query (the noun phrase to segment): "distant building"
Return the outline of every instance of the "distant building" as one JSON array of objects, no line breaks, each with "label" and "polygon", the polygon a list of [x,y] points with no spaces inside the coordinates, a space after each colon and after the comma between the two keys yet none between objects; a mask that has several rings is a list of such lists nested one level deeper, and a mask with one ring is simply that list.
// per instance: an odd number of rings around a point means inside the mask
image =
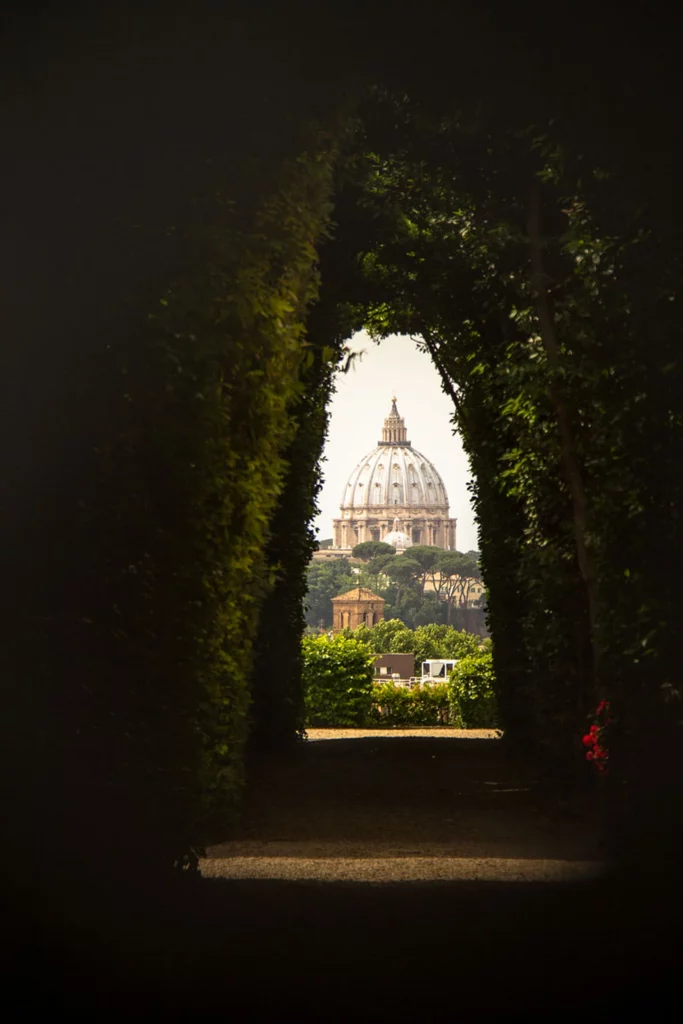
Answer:
[{"label": "distant building", "polygon": [[384,612],[385,600],[366,588],[358,586],[342,595],[332,598],[333,614],[333,631],[339,631],[345,628],[352,629],[363,624],[371,627],[384,618]]},{"label": "distant building", "polygon": [[414,653],[405,653],[387,654],[375,654],[374,669],[376,682],[388,681],[396,677],[402,680],[409,680],[415,676],[415,658]]},{"label": "distant building", "polygon": [[403,418],[399,415],[394,397],[390,413],[383,422],[382,439],[372,451],[360,461],[349,478],[342,496],[339,518],[333,521],[333,546],[317,556],[330,557],[348,555],[356,544],[366,541],[383,541],[394,545],[398,554],[415,544],[429,545],[451,550],[456,550],[456,520],[449,517],[449,504],[444,482],[432,463],[411,446]]}]

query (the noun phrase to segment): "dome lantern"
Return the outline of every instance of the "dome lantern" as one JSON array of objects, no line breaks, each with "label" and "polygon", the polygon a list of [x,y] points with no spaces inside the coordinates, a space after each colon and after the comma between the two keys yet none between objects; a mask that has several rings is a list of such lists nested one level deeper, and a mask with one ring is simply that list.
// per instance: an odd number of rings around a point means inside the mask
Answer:
[{"label": "dome lantern", "polygon": [[382,440],[377,443],[381,446],[398,445],[410,447],[412,443],[407,440],[407,431],[403,417],[399,415],[397,407],[397,400],[394,396],[392,399],[392,407],[389,415],[385,418],[382,433]]}]

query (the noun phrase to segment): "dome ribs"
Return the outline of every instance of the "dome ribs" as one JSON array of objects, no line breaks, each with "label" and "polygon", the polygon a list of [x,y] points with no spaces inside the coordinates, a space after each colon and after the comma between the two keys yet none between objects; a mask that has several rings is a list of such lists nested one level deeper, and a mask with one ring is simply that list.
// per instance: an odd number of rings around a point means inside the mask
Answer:
[{"label": "dome ribs", "polygon": [[341,518],[334,521],[334,548],[348,549],[365,540],[386,540],[391,533],[403,535],[398,550],[404,550],[413,543],[433,544],[446,549],[455,547],[455,520],[449,518],[448,497],[444,483],[434,465],[408,441],[405,423],[398,411],[397,401],[394,397],[389,415],[385,418],[381,440],[374,449],[358,462],[344,489],[341,505]]}]

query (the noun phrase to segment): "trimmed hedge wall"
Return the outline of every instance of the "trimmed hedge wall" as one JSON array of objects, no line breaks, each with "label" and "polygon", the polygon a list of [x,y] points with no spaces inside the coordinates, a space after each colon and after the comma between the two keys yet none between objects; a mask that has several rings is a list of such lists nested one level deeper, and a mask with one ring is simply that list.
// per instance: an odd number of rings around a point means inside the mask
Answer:
[{"label": "trimmed hedge wall", "polygon": [[357,641],[341,636],[329,637],[323,635],[316,637],[304,637],[302,642],[303,660],[303,678],[306,707],[306,723],[311,726],[330,726],[345,727],[361,726],[365,723],[373,698],[373,660],[364,645]]},{"label": "trimmed hedge wall", "polygon": [[[253,646],[261,609],[277,574],[276,552],[268,549],[279,497],[285,487],[310,364],[303,320],[318,285],[316,245],[329,224],[337,126],[326,131],[310,127],[289,138],[253,166],[251,176],[241,163],[239,188],[234,168],[210,161],[192,177],[194,196],[185,196],[168,243],[172,253],[155,282],[144,282],[104,337],[97,359],[81,366],[83,394],[95,394],[101,406],[86,426],[80,405],[70,410],[75,437],[72,474],[46,481],[44,500],[52,518],[44,540],[38,535],[34,556],[45,558],[53,573],[44,588],[23,588],[18,635],[32,637],[16,666],[30,693],[43,686],[47,697],[45,722],[34,712],[33,743],[39,742],[29,828],[50,834],[56,850],[49,869],[87,880],[89,862],[112,874],[159,877],[173,866],[196,866],[196,848],[225,829],[236,813],[244,784],[244,754],[249,728]],[[52,774],[49,807],[44,804],[38,767]],[[329,369],[336,355],[328,349],[317,360]],[[310,480],[298,481],[310,506]],[[22,717],[21,737],[31,718]]]},{"label": "trimmed hedge wall", "polygon": [[384,683],[373,686],[372,705],[366,717],[365,724],[370,727],[398,727],[447,725],[458,728],[463,727],[458,707],[452,703],[450,688],[447,683],[415,688],[409,690],[390,683]]},{"label": "trimmed hedge wall", "polygon": [[458,708],[465,728],[496,728],[501,724],[496,693],[492,651],[488,650],[474,655],[470,655],[463,658],[456,664],[450,675],[449,690],[453,708]]}]

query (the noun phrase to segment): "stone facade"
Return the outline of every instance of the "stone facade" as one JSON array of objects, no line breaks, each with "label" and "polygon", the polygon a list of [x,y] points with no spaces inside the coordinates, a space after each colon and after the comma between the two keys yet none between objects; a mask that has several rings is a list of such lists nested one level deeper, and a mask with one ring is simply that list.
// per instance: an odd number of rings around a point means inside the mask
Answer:
[{"label": "stone facade", "polygon": [[357,544],[367,541],[384,541],[387,535],[394,531],[394,523],[397,518],[401,531],[410,537],[414,545],[426,545],[435,546],[448,550],[456,550],[456,520],[448,517],[447,510],[443,515],[435,514],[434,508],[418,507],[395,507],[391,509],[391,519],[386,516],[387,509],[379,507],[370,507],[363,510],[342,510],[342,518],[334,520],[333,526],[334,538],[334,547],[331,551],[350,550]]},{"label": "stone facade", "polygon": [[363,624],[371,627],[384,618],[384,612],[385,600],[368,589],[359,586],[342,595],[332,598],[333,612],[333,631],[339,631],[345,628],[352,629]]}]

